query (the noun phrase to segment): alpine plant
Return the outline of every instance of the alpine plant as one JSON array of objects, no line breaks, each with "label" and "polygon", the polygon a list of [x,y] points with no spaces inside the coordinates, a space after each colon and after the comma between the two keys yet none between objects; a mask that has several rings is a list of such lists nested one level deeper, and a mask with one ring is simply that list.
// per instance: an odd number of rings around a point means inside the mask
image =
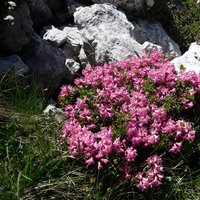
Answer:
[{"label": "alpine plant", "polygon": [[143,56],[130,58],[111,64],[106,64],[99,66],[86,68],[82,71],[83,77],[75,79],[75,86],[67,85],[62,86],[59,98],[59,102],[64,109],[66,117],[61,136],[68,144],[69,151],[73,157],[80,157],[84,159],[87,166],[91,166],[96,167],[100,170],[112,168],[114,167],[124,179],[134,179],[137,187],[143,191],[161,185],[164,177],[163,159],[166,154],[176,154],[182,151],[187,143],[191,143],[195,137],[195,131],[189,121],[185,121],[178,113],[192,108],[195,103],[195,95],[200,94],[200,76],[193,72],[186,72],[182,69],[177,74],[173,64],[168,61],[160,51],[153,50],[150,55],[144,54]]}]

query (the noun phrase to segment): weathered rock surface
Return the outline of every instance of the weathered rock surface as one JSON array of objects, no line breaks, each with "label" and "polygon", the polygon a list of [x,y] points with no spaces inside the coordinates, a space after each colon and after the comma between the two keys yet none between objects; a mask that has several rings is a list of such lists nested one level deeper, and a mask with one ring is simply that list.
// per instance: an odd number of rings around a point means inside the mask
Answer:
[{"label": "weathered rock surface", "polygon": [[163,49],[159,46],[148,42],[140,43],[135,39],[138,35],[135,31],[135,27],[129,22],[124,14],[116,9],[115,7],[107,4],[96,4],[89,7],[82,7],[77,10],[74,15],[75,21],[80,32],[83,42],[83,47],[84,51],[87,56],[89,63],[93,65],[102,64],[105,62],[111,62],[123,59],[129,56],[135,55],[135,51],[140,52],[144,50],[149,50],[154,47],[159,50]]},{"label": "weathered rock surface", "polygon": [[188,50],[183,55],[172,60],[171,62],[174,63],[176,70],[178,71],[180,70],[180,66],[183,65],[185,67],[186,71],[194,71],[199,74],[200,72],[200,45],[195,42],[191,44]]},{"label": "weathered rock surface", "polygon": [[14,53],[20,51],[22,47],[30,41],[32,34],[33,31],[32,26],[32,22],[27,4],[25,3],[21,3],[23,4],[18,5],[15,9],[11,11],[10,15],[14,17],[14,19],[12,23],[11,24],[13,25],[6,25],[8,24],[1,25],[0,36],[0,44],[1,42],[0,48],[0,52],[7,53]]},{"label": "weathered rock surface", "polygon": [[146,41],[148,41],[154,44],[160,45],[162,48],[164,53],[171,59],[181,55],[181,52],[177,43],[174,42],[167,34],[160,23],[157,21],[152,21],[152,22],[140,19],[133,23],[135,27],[134,33],[134,37],[139,43],[143,43]]},{"label": "weathered rock surface", "polygon": [[50,86],[49,91],[56,89],[63,80],[70,81],[74,78],[73,77],[68,69],[65,65],[65,57],[60,49],[52,47],[49,43],[41,38],[35,33],[34,33],[32,38],[29,44],[25,45],[23,48],[21,55],[22,60],[32,69],[33,73],[37,74],[39,78],[40,78],[44,85],[45,88]]},{"label": "weathered rock surface", "polygon": [[77,27],[73,26],[65,26],[60,29],[54,28],[56,27],[51,26],[51,27],[46,29],[46,33],[43,35],[43,39],[44,39],[48,41],[55,46],[60,47],[63,51],[66,58],[70,58],[76,60],[78,59],[78,56],[81,48],[82,42],[81,36]]},{"label": "weathered rock surface", "polygon": [[24,75],[30,71],[30,68],[22,61],[20,57],[14,54],[9,56],[4,57],[0,57],[0,73],[4,72],[8,72],[8,71],[12,70],[18,75]]}]

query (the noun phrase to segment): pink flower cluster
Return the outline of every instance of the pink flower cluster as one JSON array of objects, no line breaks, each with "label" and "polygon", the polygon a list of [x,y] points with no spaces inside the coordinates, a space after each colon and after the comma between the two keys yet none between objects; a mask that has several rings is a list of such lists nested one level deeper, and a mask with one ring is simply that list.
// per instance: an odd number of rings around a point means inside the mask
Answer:
[{"label": "pink flower cluster", "polygon": [[[122,172],[124,178],[131,178],[133,175],[138,181],[138,187],[142,190],[146,190],[150,187],[158,186],[162,183],[163,175],[162,158],[149,152],[148,158],[140,155],[142,151],[147,151],[160,145],[161,140],[165,139],[165,151],[172,153],[179,153],[184,147],[184,143],[193,141],[195,137],[195,132],[190,123],[181,119],[177,119],[170,115],[169,110],[173,112],[174,106],[178,106],[182,109],[189,109],[193,107],[194,103],[194,95],[200,93],[200,76],[192,72],[186,72],[182,71],[177,75],[173,65],[165,59],[163,53],[153,50],[150,56],[145,55],[141,58],[135,57],[120,61],[112,65],[107,65],[88,68],[83,70],[83,77],[75,80],[75,86],[62,86],[59,98],[61,102],[65,105],[65,112],[67,119],[64,125],[62,133],[62,139],[67,141],[69,150],[74,157],[83,156],[88,166],[97,165],[98,169],[102,169],[110,163],[117,163],[115,168]],[[140,165],[146,160],[148,165],[143,172],[137,172],[135,165]]]},{"label": "pink flower cluster", "polygon": [[[109,155],[112,151],[112,138],[113,136],[111,128],[105,128],[107,127],[101,128],[103,129],[99,131],[94,134],[90,129],[91,129],[95,128],[90,126],[89,127],[83,126],[81,126],[79,122],[76,120],[71,119],[64,125],[63,129],[63,133],[62,138],[65,139],[68,135],[68,139],[69,149],[72,155],[72,156],[76,157],[77,155],[81,153],[86,159],[86,164],[89,165],[93,165],[94,163],[98,163],[98,169],[102,169],[103,165],[109,162],[108,157]],[[69,135],[73,136],[74,137],[69,137]]]},{"label": "pink flower cluster", "polygon": [[152,156],[147,159],[147,164],[148,164],[146,168],[145,167],[145,172],[138,172],[135,177],[138,181],[139,179],[139,183],[137,187],[143,191],[148,189],[149,187],[158,186],[162,184],[163,176],[163,170],[162,161],[160,157],[156,155]]}]

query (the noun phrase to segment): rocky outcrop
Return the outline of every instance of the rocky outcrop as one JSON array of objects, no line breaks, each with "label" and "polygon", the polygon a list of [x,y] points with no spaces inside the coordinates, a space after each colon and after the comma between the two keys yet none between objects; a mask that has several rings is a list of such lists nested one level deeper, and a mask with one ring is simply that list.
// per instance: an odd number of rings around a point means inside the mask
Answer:
[{"label": "rocky outcrop", "polygon": [[183,55],[172,60],[171,62],[174,63],[176,70],[178,71],[180,70],[180,66],[183,65],[186,71],[194,71],[199,74],[200,72],[200,45],[195,42],[191,44],[188,50]]},{"label": "rocky outcrop", "polygon": [[134,31],[134,37],[139,43],[143,43],[146,41],[148,41],[154,44],[161,46],[163,51],[169,59],[171,59],[181,55],[181,52],[177,43],[174,42],[167,34],[160,23],[159,22],[154,20],[150,21],[140,19],[133,23],[135,28]]},{"label": "rocky outcrop", "polygon": [[0,36],[0,44],[1,42],[0,49],[0,53],[8,54],[17,52],[21,50],[23,46],[29,42],[31,38],[33,30],[32,25],[32,21],[30,15],[29,9],[26,3],[19,4],[15,9],[11,10],[10,15],[10,16],[14,18],[11,24],[6,23],[1,25]]},{"label": "rocky outcrop", "polygon": [[5,72],[11,71],[11,70],[15,72],[18,75],[23,75],[27,74],[30,70],[30,68],[22,61],[20,57],[14,54],[9,56],[4,57],[0,57],[0,73]]},{"label": "rocky outcrop", "polygon": [[[83,42],[83,48],[86,55],[90,64],[95,65],[102,64],[105,62],[112,62],[126,58],[126,57],[135,55],[135,52],[139,53],[144,50],[149,50],[154,47],[159,50],[163,50],[161,46],[165,43],[167,33],[158,30],[161,26],[160,24],[158,28],[152,28],[154,35],[147,34],[148,30],[144,31],[137,25],[138,28],[135,28],[132,23],[129,22],[124,14],[116,9],[115,7],[107,4],[96,4],[89,7],[82,7],[77,10],[74,15],[75,22],[81,34]],[[173,44],[171,43],[169,44],[172,40],[168,38],[164,48],[172,57],[177,55],[181,52],[176,51],[176,47],[172,48]],[[155,38],[160,36],[160,39]],[[142,33],[140,38],[140,32]],[[155,42],[153,45],[152,41]]]},{"label": "rocky outcrop", "polygon": [[32,69],[33,73],[37,74],[39,78],[40,78],[44,85],[44,87],[50,87],[49,90],[52,91],[58,88],[58,87],[63,80],[70,81],[72,81],[73,77],[68,69],[65,65],[65,57],[63,53],[60,49],[52,47],[47,41],[45,41],[41,38],[35,33],[34,33],[30,43],[24,46],[21,55],[22,60]]}]

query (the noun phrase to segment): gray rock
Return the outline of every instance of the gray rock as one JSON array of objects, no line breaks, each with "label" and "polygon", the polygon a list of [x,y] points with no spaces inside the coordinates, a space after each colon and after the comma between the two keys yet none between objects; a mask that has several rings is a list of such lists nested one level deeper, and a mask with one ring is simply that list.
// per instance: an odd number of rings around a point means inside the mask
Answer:
[{"label": "gray rock", "polygon": [[29,10],[27,4],[25,3],[21,3],[23,4],[20,4],[14,9],[10,11],[10,16],[14,17],[14,19],[11,24],[1,24],[0,39],[0,44],[1,42],[0,48],[0,52],[14,53],[20,51],[22,47],[30,41],[32,34],[33,30],[32,27],[32,23]]},{"label": "gray rock", "polygon": [[53,91],[59,87],[60,83],[64,80],[68,81],[72,81],[73,77],[72,75],[65,65],[65,57],[63,53],[60,49],[52,47],[49,43],[41,38],[35,33],[34,32],[32,39],[29,44],[23,47],[21,57],[26,64],[30,67],[35,74],[37,74],[41,81],[44,85],[44,87],[51,87],[48,89]]},{"label": "gray rock", "polygon": [[72,59],[66,59],[65,64],[71,73],[72,75],[76,75],[76,74],[80,68],[80,64],[76,62]]},{"label": "gray rock", "polygon": [[169,58],[170,59],[172,59],[176,57],[181,55],[181,52],[177,43],[174,42],[167,34],[160,23],[157,21],[148,21],[140,19],[135,22],[133,22],[133,23],[135,27],[134,33],[134,37],[139,43],[143,43],[146,41],[148,41],[154,44],[160,45],[161,46],[163,51]]},{"label": "gray rock", "polygon": [[48,20],[52,17],[52,13],[50,9],[47,4],[46,4],[44,0],[32,0],[31,7],[31,17],[33,22],[36,27],[39,27],[43,25],[48,22]]},{"label": "gray rock", "polygon": [[8,71],[12,70],[18,75],[23,75],[27,74],[30,70],[30,68],[23,62],[19,56],[12,54],[14,55],[12,55],[5,57],[0,57],[0,73],[4,72],[8,72]]},{"label": "gray rock", "polygon": [[81,48],[82,42],[81,36],[77,27],[73,26],[65,26],[59,29],[55,28],[56,27],[51,26],[51,28],[46,28],[46,31],[44,35],[43,34],[43,39],[47,40],[48,41],[55,46],[60,47],[63,51],[66,58],[70,58],[76,60],[78,59],[78,56]]},{"label": "gray rock", "polygon": [[200,45],[195,42],[193,43],[192,43],[187,51],[181,56],[176,58],[171,61],[175,66],[176,70],[178,71],[180,70],[180,66],[183,65],[185,67],[186,71],[194,71],[199,74],[200,74]]},{"label": "gray rock", "polygon": [[146,9],[147,9],[151,8],[154,4],[154,0],[91,0],[95,3],[100,4],[108,3],[111,4],[124,11],[125,13],[133,15],[137,15],[142,11]]},{"label": "gray rock", "polygon": [[149,42],[145,42],[141,44],[134,39],[135,33],[135,27],[128,21],[126,17],[123,13],[119,11],[113,6],[105,4],[96,4],[89,7],[82,7],[77,10],[74,15],[75,21],[80,32],[82,37],[83,43],[83,48],[86,55],[90,64],[94,65],[101,64],[105,62],[112,62],[126,58],[126,57],[135,55],[135,52],[140,52],[144,50],[150,50],[154,47],[160,50],[163,49],[159,46]]}]

